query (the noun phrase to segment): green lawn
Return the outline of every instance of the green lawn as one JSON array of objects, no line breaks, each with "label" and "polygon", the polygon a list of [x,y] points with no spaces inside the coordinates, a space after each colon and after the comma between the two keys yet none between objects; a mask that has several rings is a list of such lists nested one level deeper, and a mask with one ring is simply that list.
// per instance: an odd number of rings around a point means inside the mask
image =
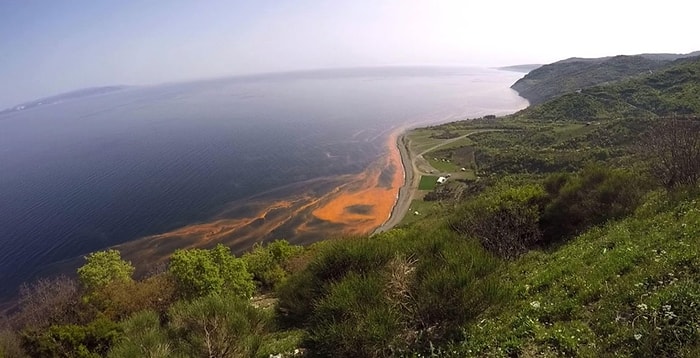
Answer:
[{"label": "green lawn", "polygon": [[[414,222],[422,219],[432,213],[436,211],[439,207],[440,203],[436,201],[425,201],[420,199],[416,199],[411,202],[410,207],[408,211],[401,222],[400,222],[399,226],[403,226],[408,225]],[[415,212],[419,212],[416,216]]]},{"label": "green lawn", "polygon": [[436,186],[436,182],[438,178],[437,176],[432,176],[422,175],[419,184],[418,189],[421,190],[433,190]]},{"label": "green lawn", "polygon": [[461,169],[452,162],[444,162],[440,160],[434,160],[429,152],[425,157],[429,164],[434,168],[440,172],[444,172],[449,173],[457,172]]}]

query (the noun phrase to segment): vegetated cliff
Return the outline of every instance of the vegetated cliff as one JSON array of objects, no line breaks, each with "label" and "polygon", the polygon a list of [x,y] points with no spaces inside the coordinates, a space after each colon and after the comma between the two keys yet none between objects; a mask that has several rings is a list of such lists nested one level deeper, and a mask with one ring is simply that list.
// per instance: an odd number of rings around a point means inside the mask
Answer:
[{"label": "vegetated cliff", "polygon": [[[571,120],[586,121],[635,116],[644,118],[673,115],[700,115],[700,100],[697,95],[700,91],[700,57],[678,59],[652,74],[643,74],[616,82],[586,88],[565,94],[541,104],[531,106],[515,115],[524,118],[555,120]],[[577,76],[560,78],[564,83],[576,81]]]},{"label": "vegetated cliff", "polygon": [[531,104],[536,105],[564,94],[576,91],[587,87],[616,81],[640,74],[652,72],[667,66],[677,59],[699,56],[700,52],[694,52],[682,55],[676,54],[645,54],[630,56],[620,56],[597,58],[571,58],[542,66],[530,72],[510,87],[516,90],[523,97],[529,100]]}]

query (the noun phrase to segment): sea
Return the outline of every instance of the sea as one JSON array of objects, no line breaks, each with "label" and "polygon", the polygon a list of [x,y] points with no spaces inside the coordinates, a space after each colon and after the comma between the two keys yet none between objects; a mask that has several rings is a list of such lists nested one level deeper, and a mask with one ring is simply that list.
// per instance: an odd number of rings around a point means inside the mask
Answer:
[{"label": "sea", "polygon": [[474,67],[375,67],[266,74],[147,86],[135,86],[0,115],[0,298],[12,297],[23,282],[62,272],[73,272],[89,252],[115,247],[140,268],[167,260],[167,254],[178,248],[208,247],[222,241],[239,254],[257,243],[282,238],[301,245],[345,235],[366,233],[386,220],[396,193],[394,184],[404,173],[391,158],[396,134],[408,128],[489,115],[511,113],[527,106],[527,102],[508,87],[524,74]]}]

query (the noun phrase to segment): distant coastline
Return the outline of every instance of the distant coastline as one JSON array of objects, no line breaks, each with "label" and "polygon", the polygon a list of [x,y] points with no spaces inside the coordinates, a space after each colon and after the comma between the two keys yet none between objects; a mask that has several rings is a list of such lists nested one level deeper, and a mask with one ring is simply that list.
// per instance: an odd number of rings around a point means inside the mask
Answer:
[{"label": "distant coastline", "polygon": [[524,73],[529,73],[529,72],[538,68],[542,66],[542,64],[523,64],[519,65],[516,65],[500,67],[496,68],[499,70]]}]

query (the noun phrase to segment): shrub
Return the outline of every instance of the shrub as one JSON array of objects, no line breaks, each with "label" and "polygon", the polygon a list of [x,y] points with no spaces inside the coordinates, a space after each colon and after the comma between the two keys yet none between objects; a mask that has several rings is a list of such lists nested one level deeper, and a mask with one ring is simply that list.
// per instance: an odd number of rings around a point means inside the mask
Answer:
[{"label": "shrub", "polygon": [[215,248],[210,250],[198,249],[184,249],[176,250],[170,260],[169,272],[173,275],[178,285],[180,293],[187,298],[201,297],[213,294],[219,294],[224,292],[243,297],[250,297],[254,290],[254,284],[252,280],[252,275],[248,272],[244,261],[232,255],[229,248],[219,243]]},{"label": "shrub", "polygon": [[95,293],[91,303],[97,307],[103,314],[112,319],[117,320],[124,319],[137,312],[145,310],[153,310],[160,313],[164,313],[168,308],[177,299],[177,288],[174,278],[169,274],[165,273],[145,279],[141,281],[116,281],[109,284]]},{"label": "shrub", "polygon": [[450,225],[452,229],[464,235],[477,238],[486,249],[502,257],[509,258],[517,257],[539,242],[541,235],[539,224],[540,208],[545,195],[542,187],[538,185],[529,185],[514,187],[509,187],[501,185],[464,204],[450,220]]},{"label": "shrub", "polygon": [[3,328],[0,331],[0,358],[19,358],[26,357],[24,351],[21,346],[21,341],[18,335],[13,331],[9,329]]},{"label": "shrub", "polygon": [[417,335],[414,348],[426,352],[430,349],[430,345],[458,338],[462,326],[469,322],[488,307],[496,306],[502,302],[506,293],[496,278],[489,275],[500,266],[500,261],[488,253],[474,240],[465,240],[447,231],[439,231],[431,236],[424,238],[413,256],[416,260],[414,278],[411,283],[410,292],[415,308],[409,312],[410,322]]},{"label": "shrub", "polygon": [[351,272],[342,281],[332,284],[327,295],[318,301],[312,319],[309,339],[307,343],[313,356],[326,357],[330,356],[347,357],[385,357],[400,344],[400,333],[402,329],[401,317],[398,311],[392,307],[382,294],[385,288],[385,283],[381,275],[373,274],[362,276]]},{"label": "shrub", "polygon": [[51,326],[47,331],[37,331],[33,330],[24,332],[22,337],[23,347],[30,356],[37,357],[77,357],[94,358],[104,356],[109,350],[111,345],[120,335],[120,327],[115,323],[105,319],[98,319],[85,326],[73,325],[57,325]]},{"label": "shrub", "polygon": [[153,358],[186,357],[176,350],[175,343],[170,340],[167,330],[161,327],[158,313],[153,311],[144,311],[133,316],[121,323],[122,328],[124,331],[123,336],[114,345],[107,356],[110,358],[137,358],[146,357]]},{"label": "shrub", "polygon": [[258,282],[263,289],[272,289],[287,277],[286,265],[289,259],[303,252],[303,247],[290,245],[287,241],[281,240],[277,240],[267,245],[256,244],[251,252],[246,253],[241,257],[246,264],[248,271],[253,275],[253,279]]},{"label": "shrub", "polygon": [[229,357],[254,356],[259,349],[262,342],[262,335],[266,333],[269,319],[265,313],[255,308],[246,300],[239,297],[214,295],[201,298],[188,302],[180,302],[172,307],[169,314],[171,327],[174,333],[183,343],[183,351],[189,356]]},{"label": "shrub", "polygon": [[303,325],[309,333],[307,344],[312,354],[323,356],[387,356],[429,351],[431,343],[439,343],[458,336],[462,325],[471,320],[488,306],[499,303],[503,296],[501,286],[488,275],[499,266],[499,261],[487,253],[475,241],[462,239],[448,229],[435,229],[429,232],[397,230],[368,239],[348,240],[326,243],[305,270],[292,276],[279,290],[279,312],[282,317]]},{"label": "shrub", "polygon": [[316,246],[317,252],[305,269],[291,277],[276,290],[279,298],[277,309],[281,323],[297,326],[305,325],[313,310],[315,302],[327,292],[328,285],[340,281],[349,273],[363,274],[375,271],[379,267],[383,267],[393,256],[396,248],[392,248],[392,243],[397,237],[387,237],[387,239],[375,239],[363,238],[328,241]]},{"label": "shrub", "polygon": [[577,174],[559,174],[548,177],[544,185],[547,192],[547,204],[543,211],[540,225],[544,234],[545,242],[556,242],[580,233],[591,226],[601,224],[609,220],[619,219],[632,213],[640,203],[643,196],[645,184],[638,176],[624,170],[618,169],[611,170],[600,166],[589,166]]}]

